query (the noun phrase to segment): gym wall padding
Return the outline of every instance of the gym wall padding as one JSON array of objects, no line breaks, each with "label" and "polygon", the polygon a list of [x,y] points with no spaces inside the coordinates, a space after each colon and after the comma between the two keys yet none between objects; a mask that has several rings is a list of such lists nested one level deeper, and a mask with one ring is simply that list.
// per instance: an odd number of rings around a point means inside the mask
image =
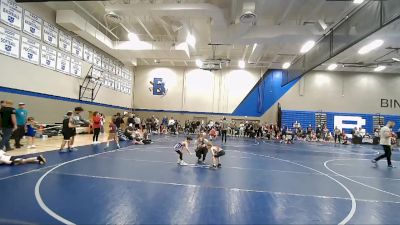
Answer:
[{"label": "gym wall padding", "polygon": [[[282,125],[285,125],[291,127],[296,121],[300,123],[303,128],[308,127],[310,124],[314,129],[316,126],[315,113],[319,113],[319,111],[302,111],[286,110],[282,110]],[[377,114],[368,114],[354,113],[332,112],[322,112],[326,113],[327,119],[327,126],[330,131],[334,131],[334,116],[341,116],[360,117],[366,120],[366,124],[363,128],[369,133],[372,134],[374,129],[373,124],[373,117]],[[396,122],[396,125],[393,130],[396,131],[400,128],[400,116],[390,115],[379,115],[384,117],[384,123],[390,120]]]}]

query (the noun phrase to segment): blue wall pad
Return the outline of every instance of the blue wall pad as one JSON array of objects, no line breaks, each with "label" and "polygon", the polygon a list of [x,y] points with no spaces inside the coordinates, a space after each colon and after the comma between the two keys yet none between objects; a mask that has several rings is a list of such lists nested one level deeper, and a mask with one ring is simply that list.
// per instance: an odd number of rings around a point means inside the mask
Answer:
[{"label": "blue wall pad", "polygon": [[86,101],[70,98],[52,95],[35,92],[28,91],[17,89],[10,88],[6,87],[0,87],[0,92],[10,93],[15,94],[30,96],[35,97],[50,99],[62,101],[72,102],[76,103],[92,105],[104,107],[120,109],[125,110],[132,110],[129,108],[114,105],[99,103]]},{"label": "blue wall pad", "polygon": [[239,105],[234,111],[231,115],[238,116],[249,116],[260,117],[276,103],[293,85],[297,83],[298,79],[297,79],[282,87],[281,85],[284,71],[280,70],[268,70]]},{"label": "blue wall pad", "polygon": [[[316,125],[315,117],[315,113],[320,113],[320,111],[302,111],[286,110],[282,110],[282,125],[292,127],[296,120],[299,122],[303,128],[311,125],[314,129]],[[373,133],[373,116],[376,116],[376,114],[367,114],[355,113],[333,112],[321,112],[326,113],[327,119],[327,127],[331,132],[334,128],[334,120],[335,116],[344,116],[361,117],[366,120],[366,124],[363,128],[369,133]],[[400,127],[400,116],[390,115],[385,115],[381,114],[384,118],[384,123],[390,120],[396,122],[396,125],[393,131],[397,131]],[[347,134],[350,131],[346,130]]]}]

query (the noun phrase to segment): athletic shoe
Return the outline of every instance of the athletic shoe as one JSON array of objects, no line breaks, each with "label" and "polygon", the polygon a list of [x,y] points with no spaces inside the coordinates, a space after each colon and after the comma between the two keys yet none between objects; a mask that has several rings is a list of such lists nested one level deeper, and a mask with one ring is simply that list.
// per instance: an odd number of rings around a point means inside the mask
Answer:
[{"label": "athletic shoe", "polygon": [[203,161],[199,160],[198,159],[197,164],[203,164]]},{"label": "athletic shoe", "polygon": [[185,166],[188,165],[186,162],[182,161],[180,163],[181,166]]},{"label": "athletic shoe", "polygon": [[32,147],[29,145],[28,144],[27,149],[30,149]]},{"label": "athletic shoe", "polygon": [[60,149],[59,152],[61,153],[65,153],[69,151],[66,149]]},{"label": "athletic shoe", "polygon": [[220,168],[223,166],[220,164],[218,164],[217,167]]},{"label": "athletic shoe", "polygon": [[374,158],[372,161],[371,159],[371,163],[375,164],[373,165],[376,166],[377,166],[377,162]]},{"label": "athletic shoe", "polygon": [[36,148],[36,145],[31,145],[31,148]]},{"label": "athletic shoe", "polygon": [[43,155],[39,155],[37,158],[39,162],[39,164],[43,165],[44,164],[48,161],[46,159]]},{"label": "athletic shoe", "polygon": [[121,148],[119,144],[117,144],[117,148],[120,149]]},{"label": "athletic shoe", "polygon": [[396,167],[392,165],[388,165],[388,168],[396,168]]},{"label": "athletic shoe", "polygon": [[177,164],[180,164],[181,162],[180,158],[177,162]]},{"label": "athletic shoe", "polygon": [[72,147],[68,150],[71,152],[78,151],[78,149],[74,147]]}]

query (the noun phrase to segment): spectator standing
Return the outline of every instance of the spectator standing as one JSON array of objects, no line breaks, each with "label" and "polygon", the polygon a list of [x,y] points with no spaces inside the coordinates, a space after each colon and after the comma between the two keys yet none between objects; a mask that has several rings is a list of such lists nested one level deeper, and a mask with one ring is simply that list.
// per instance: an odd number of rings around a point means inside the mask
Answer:
[{"label": "spectator standing", "polygon": [[134,115],[135,127],[136,129],[140,129],[141,121],[140,117],[136,115],[135,117]]},{"label": "spectator standing", "polygon": [[337,142],[338,140],[338,143],[341,143],[341,130],[336,126],[334,130],[334,140],[336,144]]},{"label": "spectator standing", "polygon": [[132,124],[133,127],[135,123],[134,117],[132,113],[129,113],[127,121],[127,128]]},{"label": "spectator standing", "polygon": [[221,122],[221,132],[222,142],[225,143],[226,143],[227,139],[227,132],[228,128],[229,124],[228,126],[228,120],[227,122],[226,117],[223,117],[223,120]]},{"label": "spectator standing", "polygon": [[19,149],[22,146],[20,142],[23,137],[25,133],[26,125],[27,120],[28,112],[25,108],[25,103],[21,102],[18,105],[18,109],[16,109],[16,116],[17,128],[14,132],[15,146],[15,148]]},{"label": "spectator standing", "polygon": [[104,132],[104,129],[105,117],[101,112],[100,114],[100,119],[101,117],[100,124],[100,131],[103,135]]},{"label": "spectator standing", "polygon": [[371,161],[373,162],[376,166],[377,164],[377,162],[382,159],[385,158],[387,159],[387,163],[389,168],[394,168],[391,161],[392,149],[391,143],[392,133],[392,128],[393,128],[395,124],[393,121],[389,121],[386,125],[387,126],[382,127],[380,131],[380,146],[381,144],[384,150],[384,154],[379,156]]},{"label": "spectator standing", "polygon": [[118,129],[122,128],[121,127],[121,123],[122,124],[124,123],[123,118],[122,118],[120,113],[117,113],[115,119],[115,124]]},{"label": "spectator standing", "polygon": [[93,144],[97,144],[99,143],[98,138],[100,133],[101,127],[101,117],[97,111],[96,110],[93,114],[92,119],[93,136]]},{"label": "spectator standing", "polygon": [[73,147],[76,134],[77,134],[76,129],[76,127],[83,124],[87,124],[88,122],[84,120],[81,114],[84,110],[82,107],[75,107],[74,111],[71,118],[71,122],[73,123],[73,127],[71,127],[71,136],[69,144],[70,148],[69,150],[72,151],[76,151],[77,149]]},{"label": "spectator standing", "polygon": [[12,134],[17,128],[16,115],[16,111],[14,107],[13,109],[13,102],[8,100],[5,100],[0,110],[0,122],[2,130],[3,136],[2,140],[0,144],[0,150],[4,149],[5,146],[7,152],[8,151],[13,150],[10,145],[10,139]]}]

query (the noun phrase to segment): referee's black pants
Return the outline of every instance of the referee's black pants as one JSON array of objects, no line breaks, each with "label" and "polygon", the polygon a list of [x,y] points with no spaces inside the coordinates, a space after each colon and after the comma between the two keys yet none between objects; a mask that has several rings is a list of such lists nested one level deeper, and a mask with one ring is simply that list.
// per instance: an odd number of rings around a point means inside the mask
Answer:
[{"label": "referee's black pants", "polygon": [[377,161],[382,160],[380,159],[386,158],[387,160],[388,166],[391,166],[392,164],[391,160],[392,150],[390,145],[382,145],[383,148],[385,153],[381,155],[374,159]]}]

